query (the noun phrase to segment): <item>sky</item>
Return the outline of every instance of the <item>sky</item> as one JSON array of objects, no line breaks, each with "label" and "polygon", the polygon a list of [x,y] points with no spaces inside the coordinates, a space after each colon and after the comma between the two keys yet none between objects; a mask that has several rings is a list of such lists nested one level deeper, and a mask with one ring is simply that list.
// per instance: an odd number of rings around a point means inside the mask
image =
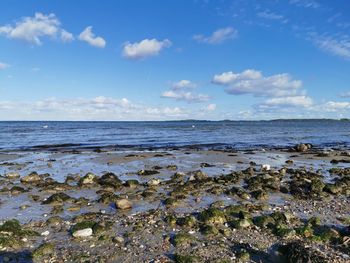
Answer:
[{"label": "sky", "polygon": [[110,0],[69,1],[65,0],[1,0],[0,5],[0,120],[171,120],[194,119],[219,120],[263,120],[283,118],[350,118],[350,0],[329,1],[323,0],[175,0],[127,0],[114,1]]}]

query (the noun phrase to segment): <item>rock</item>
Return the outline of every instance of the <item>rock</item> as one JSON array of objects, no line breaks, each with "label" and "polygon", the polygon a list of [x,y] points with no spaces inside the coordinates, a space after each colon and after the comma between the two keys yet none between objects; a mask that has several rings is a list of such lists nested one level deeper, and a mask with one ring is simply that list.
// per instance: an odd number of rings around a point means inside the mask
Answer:
[{"label": "rock", "polygon": [[44,201],[43,200],[43,204],[51,204],[53,205],[62,204],[67,201],[72,200],[74,199],[70,197],[70,196],[62,192],[61,193],[57,193],[52,195]]},{"label": "rock", "polygon": [[141,176],[145,176],[157,174],[160,172],[156,170],[140,170],[136,173]]},{"label": "rock", "polygon": [[208,208],[210,209],[205,210],[199,215],[199,219],[205,223],[210,224],[222,224],[226,222],[227,221],[226,218],[225,213],[219,209],[215,208]]},{"label": "rock", "polygon": [[32,256],[34,258],[38,258],[49,255],[53,254],[55,250],[55,248],[54,244],[50,243],[45,243],[43,244],[42,244],[37,248],[33,251]]},{"label": "rock", "polygon": [[135,188],[139,185],[139,181],[134,179],[129,179],[131,180],[127,180],[125,183],[125,185],[126,187]]},{"label": "rock", "polygon": [[152,179],[146,183],[150,186],[158,186],[159,185],[161,181],[158,179]]},{"label": "rock", "polygon": [[192,242],[193,242],[194,239],[192,235],[185,233],[178,233],[180,234],[176,234],[173,239],[173,242],[176,247],[188,245]]},{"label": "rock", "polygon": [[295,150],[299,152],[305,152],[312,148],[312,145],[310,144],[305,144],[301,143],[303,144],[299,144],[295,146]]},{"label": "rock", "polygon": [[130,209],[132,208],[132,204],[129,200],[125,199],[119,199],[121,200],[117,200],[115,203],[117,209],[124,210]]},{"label": "rock", "polygon": [[21,178],[20,181],[23,183],[35,183],[41,181],[41,177],[35,172],[33,172],[28,175]]},{"label": "rock", "polygon": [[93,232],[92,228],[87,228],[79,230],[78,230],[74,232],[73,231],[73,235],[72,233],[73,237],[79,238],[80,237],[88,237],[92,235],[93,233]]},{"label": "rock", "polygon": [[125,240],[124,239],[122,236],[117,236],[113,238],[113,242],[121,244],[124,243]]},{"label": "rock", "polygon": [[262,166],[262,170],[265,171],[269,171],[271,168],[270,164],[263,164]]},{"label": "rock", "polygon": [[47,236],[51,233],[49,231],[45,231],[41,233],[41,236]]},{"label": "rock", "polygon": [[11,172],[7,173],[3,176],[6,177],[8,179],[12,179],[10,180],[15,179],[16,179],[20,177],[20,174],[16,172]]},{"label": "rock", "polygon": [[111,173],[107,173],[98,179],[98,183],[102,186],[109,186],[115,188],[120,188],[118,187],[122,186],[122,182],[115,174]]},{"label": "rock", "polygon": [[87,173],[86,175],[79,180],[79,185],[81,185],[94,184],[96,180],[96,178],[97,178],[95,174],[91,173]]}]

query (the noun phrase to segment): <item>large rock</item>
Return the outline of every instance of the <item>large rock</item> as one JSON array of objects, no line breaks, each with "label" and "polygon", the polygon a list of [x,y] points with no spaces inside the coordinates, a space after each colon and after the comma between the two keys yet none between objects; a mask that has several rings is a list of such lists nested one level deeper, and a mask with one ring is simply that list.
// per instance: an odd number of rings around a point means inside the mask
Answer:
[{"label": "large rock", "polygon": [[95,174],[91,173],[87,173],[85,176],[80,179],[79,184],[81,185],[85,185],[94,184],[96,182],[97,178]]},{"label": "large rock", "polygon": [[125,199],[119,199],[121,200],[117,200],[115,204],[116,204],[116,208],[121,210],[125,210],[130,209],[132,208],[132,204],[129,200]]},{"label": "large rock", "polygon": [[21,178],[20,181],[23,183],[35,183],[41,181],[41,177],[35,172],[33,172],[28,175]]},{"label": "large rock", "polygon": [[299,144],[295,146],[295,150],[299,152],[305,152],[312,148],[311,144],[305,144],[301,143],[303,144]]}]

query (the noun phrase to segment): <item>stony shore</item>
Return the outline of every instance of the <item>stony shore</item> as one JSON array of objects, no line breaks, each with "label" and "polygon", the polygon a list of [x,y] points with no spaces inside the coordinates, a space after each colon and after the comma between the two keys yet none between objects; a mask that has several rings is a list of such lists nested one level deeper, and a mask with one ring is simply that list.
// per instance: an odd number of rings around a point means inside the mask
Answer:
[{"label": "stony shore", "polygon": [[342,150],[313,149],[310,145],[299,145],[291,149],[238,151],[222,150],[121,151],[25,152],[0,153],[0,262],[350,262],[350,153]]}]

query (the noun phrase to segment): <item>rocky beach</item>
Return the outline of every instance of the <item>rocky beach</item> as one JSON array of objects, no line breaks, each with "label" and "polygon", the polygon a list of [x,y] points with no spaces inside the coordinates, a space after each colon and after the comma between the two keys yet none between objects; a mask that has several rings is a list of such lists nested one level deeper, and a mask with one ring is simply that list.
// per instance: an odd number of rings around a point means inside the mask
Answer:
[{"label": "rocky beach", "polygon": [[24,151],[3,151],[0,155],[0,262],[350,262],[350,152],[343,149],[318,148],[308,144],[299,144],[293,147],[248,150],[179,148],[155,150],[120,150],[111,148]]}]

